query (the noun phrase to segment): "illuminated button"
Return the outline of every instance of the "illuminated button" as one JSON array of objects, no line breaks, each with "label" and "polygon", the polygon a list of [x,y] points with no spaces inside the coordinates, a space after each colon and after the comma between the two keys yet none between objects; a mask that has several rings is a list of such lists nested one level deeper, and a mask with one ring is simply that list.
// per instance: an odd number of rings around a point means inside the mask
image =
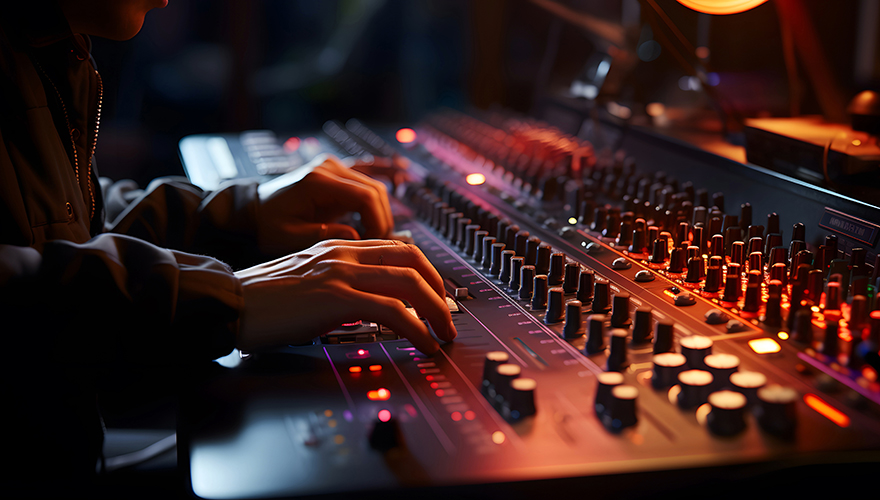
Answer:
[{"label": "illuminated button", "polygon": [[378,412],[378,419],[382,422],[388,422],[391,418],[391,412],[387,409],[383,409]]},{"label": "illuminated button", "polygon": [[492,439],[493,443],[500,445],[501,444],[506,440],[506,438],[505,434],[501,431],[495,431],[492,435]]},{"label": "illuminated button", "polygon": [[380,389],[368,391],[367,396],[369,400],[376,401],[384,401],[390,399],[391,394],[390,391],[384,388],[380,388]]},{"label": "illuminated button", "polygon": [[484,175],[479,173],[473,173],[466,176],[466,182],[470,185],[480,185],[485,183],[486,179]]},{"label": "illuminated button", "polygon": [[398,142],[402,144],[407,144],[411,143],[415,141],[417,136],[415,131],[410,128],[402,128],[397,131],[395,136]]},{"label": "illuminated button", "polygon": [[373,372],[381,371],[382,370],[382,366],[380,365],[370,365],[369,368],[370,371]]},{"label": "illuminated button", "polygon": [[359,366],[353,366],[349,367],[349,372],[352,373],[358,373],[362,372],[362,368]]},{"label": "illuminated button", "polygon": [[850,426],[850,420],[848,416],[839,410],[838,410],[814,394],[806,394],[804,397],[804,401],[809,407],[839,426],[844,428]]},{"label": "illuminated button", "polygon": [[751,340],[748,343],[749,347],[757,354],[767,354],[779,352],[781,348],[777,342],[771,338],[760,338]]}]

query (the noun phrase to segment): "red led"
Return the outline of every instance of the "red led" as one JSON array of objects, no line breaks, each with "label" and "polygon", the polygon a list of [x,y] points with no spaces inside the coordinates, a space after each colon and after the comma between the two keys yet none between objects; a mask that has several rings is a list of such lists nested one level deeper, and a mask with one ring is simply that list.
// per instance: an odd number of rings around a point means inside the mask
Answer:
[{"label": "red led", "polygon": [[444,396],[445,393],[443,389],[439,389],[435,391],[436,396],[440,397]]},{"label": "red led", "polygon": [[434,380],[434,376],[432,375],[428,375],[425,377],[427,381],[431,381]]},{"label": "red led", "polygon": [[349,372],[352,373],[360,373],[362,370],[363,369],[359,366],[353,366],[349,367]]},{"label": "red led", "polygon": [[439,383],[435,382],[432,382],[430,385],[431,388],[433,389],[437,389],[439,387]]},{"label": "red led", "polygon": [[363,349],[359,349],[357,352],[357,354],[362,356],[366,354],[367,351]]},{"label": "red led", "polygon": [[301,141],[298,137],[291,137],[285,141],[283,145],[284,152],[290,153],[294,152],[300,147]]},{"label": "red led", "polygon": [[391,412],[387,409],[383,409],[378,412],[378,419],[382,422],[388,422],[391,418]]},{"label": "red led", "polygon": [[380,365],[370,365],[369,368],[370,371],[373,372],[381,371],[382,370],[382,366]]},{"label": "red led", "polygon": [[416,133],[413,129],[409,128],[403,128],[398,130],[396,134],[396,138],[400,143],[405,144],[413,143],[416,139]]},{"label": "red led", "polygon": [[462,418],[462,416],[461,412],[456,411],[451,414],[451,419],[456,422],[461,420]]},{"label": "red led", "polygon": [[469,410],[464,413],[464,418],[469,421],[471,421],[475,419],[475,412],[470,410]]}]

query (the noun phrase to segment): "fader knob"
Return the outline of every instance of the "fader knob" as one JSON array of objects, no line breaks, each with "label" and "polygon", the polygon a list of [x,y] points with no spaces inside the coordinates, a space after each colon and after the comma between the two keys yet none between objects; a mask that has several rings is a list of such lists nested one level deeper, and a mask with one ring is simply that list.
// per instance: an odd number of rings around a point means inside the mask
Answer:
[{"label": "fader knob", "polygon": [[745,419],[745,409],[747,405],[747,399],[742,393],[725,390],[712,393],[708,397],[708,401],[712,409],[707,416],[707,426],[711,432],[717,435],[726,436],[734,435],[744,430],[746,426]]},{"label": "fader knob", "polygon": [[610,349],[607,361],[607,371],[620,371],[629,366],[627,351],[627,340],[628,330],[618,328],[611,331],[610,340]]},{"label": "fader knob", "polygon": [[576,298],[583,303],[591,302],[593,300],[594,292],[594,279],[595,275],[592,270],[581,270],[579,276]]},{"label": "fader knob", "polygon": [[523,266],[524,262],[523,257],[512,257],[511,262],[510,277],[508,283],[508,289],[512,292],[516,292],[520,289],[521,270]]},{"label": "fader knob", "polygon": [[686,357],[687,361],[688,367],[695,369],[704,370],[705,368],[704,358],[711,353],[714,342],[707,337],[700,335],[691,335],[680,340],[681,353]]},{"label": "fader knob", "polygon": [[546,245],[540,245],[537,250],[536,259],[533,265],[535,266],[536,274],[542,274],[546,275],[550,271],[551,251],[551,247]]},{"label": "fader knob", "polygon": [[491,268],[492,258],[492,251],[493,247],[496,242],[496,238],[489,236],[485,236],[482,241],[482,246],[481,265],[484,270],[488,270]]},{"label": "fader knob", "polygon": [[535,268],[531,265],[525,265],[521,267],[520,278],[520,286],[518,292],[518,296],[520,300],[527,300],[531,299],[533,290],[533,285],[535,274]]},{"label": "fader knob", "polygon": [[658,321],[655,331],[653,353],[656,354],[674,351],[674,326],[672,322],[667,320]]},{"label": "fader knob", "polygon": [[636,407],[636,400],[638,396],[638,389],[631,385],[620,384],[611,389],[611,395],[608,410],[603,416],[603,423],[609,431],[617,433],[628,427],[635,425],[637,422]]},{"label": "fader knob", "polygon": [[536,413],[536,408],[534,395],[537,384],[534,379],[521,377],[511,381],[509,394],[511,395],[505,404],[506,414],[511,420],[515,421],[523,419]]},{"label": "fader knob", "polygon": [[613,298],[613,304],[611,318],[611,328],[628,328],[631,324],[629,309],[630,295],[625,292],[617,293]]},{"label": "fader knob", "polygon": [[709,392],[709,388],[713,381],[713,377],[711,373],[701,370],[692,369],[681,372],[678,376],[678,382],[681,389],[677,397],[678,405],[682,408],[687,409],[696,407],[706,402]]},{"label": "fader knob", "polygon": [[546,275],[536,275],[533,280],[532,293],[531,308],[534,310],[538,310],[546,308],[547,304],[548,285]]},{"label": "fader knob", "polygon": [[760,426],[764,431],[782,438],[792,438],[796,423],[796,409],[795,405],[799,395],[794,389],[777,385],[770,385],[757,390],[758,403],[755,409],[755,416]]},{"label": "fader knob", "polygon": [[563,288],[566,294],[571,294],[576,292],[579,284],[578,282],[581,270],[579,264],[572,262],[568,262],[565,266],[564,278],[563,283]]},{"label": "fader knob", "polygon": [[510,279],[511,272],[512,266],[511,259],[515,256],[515,252],[512,250],[506,250],[506,249],[501,252],[501,266],[498,275],[498,279],[503,283],[509,283]]},{"label": "fader knob", "polygon": [[483,239],[488,236],[488,232],[483,230],[476,230],[473,235],[473,240],[471,243],[472,247],[470,252],[466,252],[469,256],[473,257],[474,262],[481,263],[483,252],[482,253],[483,245]]},{"label": "fader knob", "polygon": [[588,335],[584,349],[585,354],[589,355],[598,353],[605,350],[604,335],[604,324],[607,319],[605,315],[599,314],[593,314],[588,317],[588,326],[587,331]]},{"label": "fader knob", "polygon": [[624,378],[622,374],[617,372],[605,372],[597,374],[597,385],[594,403],[594,408],[599,417],[608,411],[612,396],[611,392],[614,387],[619,386],[624,383]]},{"label": "fader knob", "polygon": [[477,224],[471,224],[466,226],[465,231],[464,242],[464,246],[463,250],[466,256],[471,256],[474,254],[475,248],[475,237],[476,233],[480,230],[480,226]]},{"label": "fader knob", "polygon": [[565,254],[561,253],[553,253],[551,256],[549,273],[547,274],[548,280],[548,284],[551,286],[557,286],[563,283],[565,266]]},{"label": "fader knob", "polygon": [[555,324],[560,322],[563,320],[564,308],[564,292],[562,288],[556,287],[550,289],[548,295],[546,312],[543,320],[545,324]]},{"label": "fader knob", "polygon": [[496,277],[500,275],[502,260],[502,253],[506,247],[505,243],[493,243],[491,250],[491,263],[489,269],[489,274]]},{"label": "fader knob", "polygon": [[636,310],[635,315],[635,319],[633,326],[632,342],[634,346],[639,346],[650,343],[652,339],[653,316],[652,309],[653,308],[645,306]]},{"label": "fader knob", "polygon": [[596,281],[594,284],[593,291],[594,291],[591,310],[593,313],[604,314],[610,311],[609,300],[609,283],[606,281]]},{"label": "fader knob", "polygon": [[513,249],[517,256],[525,257],[526,253],[527,247],[527,242],[530,236],[529,231],[521,230],[515,234],[515,238]]},{"label": "fader knob", "polygon": [[666,389],[676,384],[678,379],[678,374],[685,370],[686,360],[684,356],[678,353],[670,352],[665,352],[653,355],[653,362],[652,385],[655,389]]},{"label": "fader knob", "polygon": [[579,337],[584,334],[584,326],[582,318],[582,302],[574,300],[566,304],[565,311],[565,324],[563,330],[563,336],[570,339]]}]

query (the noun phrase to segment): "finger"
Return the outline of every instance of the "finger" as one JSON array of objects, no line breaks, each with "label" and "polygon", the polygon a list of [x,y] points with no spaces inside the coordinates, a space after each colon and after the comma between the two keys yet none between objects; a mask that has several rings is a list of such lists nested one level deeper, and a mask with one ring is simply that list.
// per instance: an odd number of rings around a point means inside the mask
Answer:
[{"label": "finger", "polygon": [[383,236],[389,233],[392,227],[389,223],[381,197],[375,189],[360,183],[335,175],[328,170],[317,169],[310,174],[311,188],[326,194],[327,198],[317,203],[321,205],[329,205],[345,211],[355,211],[361,214],[366,231],[366,236],[373,238]]},{"label": "finger", "polygon": [[357,290],[407,301],[413,306],[420,316],[426,318],[433,328],[438,337],[446,341],[452,341],[457,334],[452,323],[452,319],[444,298],[439,297],[414,269],[397,267],[360,265],[355,265],[350,271],[350,285]]},{"label": "finger", "polygon": [[439,344],[430,334],[426,326],[417,318],[410,314],[399,300],[393,298],[371,294],[357,290],[350,290],[351,303],[347,307],[359,317],[365,320],[375,322],[386,326],[396,333],[406,338],[421,352],[430,355],[436,353],[439,349]]},{"label": "finger", "polygon": [[413,245],[400,244],[394,246],[357,248],[356,253],[357,261],[363,264],[414,268],[436,293],[439,297],[444,298],[446,294],[442,278],[434,267],[417,247]]},{"label": "finger", "polygon": [[[347,168],[336,158],[328,158],[323,165],[341,177],[345,178],[354,182],[362,183],[375,189],[379,198],[382,203],[389,231],[394,227],[393,216],[391,209],[385,184],[353,169]],[[380,236],[387,236],[387,234],[381,234]]]}]

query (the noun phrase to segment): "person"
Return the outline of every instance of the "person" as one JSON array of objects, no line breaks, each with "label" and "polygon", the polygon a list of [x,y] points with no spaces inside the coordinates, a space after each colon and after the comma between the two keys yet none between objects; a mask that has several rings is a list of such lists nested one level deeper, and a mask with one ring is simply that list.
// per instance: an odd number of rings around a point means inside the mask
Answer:
[{"label": "person", "polygon": [[[165,6],[168,0],[32,0],[0,6],[0,313],[7,352],[15,354],[4,367],[6,401],[14,403],[5,413],[6,428],[18,430],[5,447],[23,455],[18,467],[6,468],[25,491],[73,491],[89,482],[101,451],[102,429],[96,395],[103,383],[119,382],[118,373],[172,366],[184,367],[223,356],[235,347],[250,351],[306,341],[345,323],[368,319],[388,326],[428,355],[440,349],[425,323],[408,313],[402,301],[410,302],[443,342],[456,337],[439,274],[415,246],[387,239],[394,225],[384,184],[324,156],[294,178],[273,182],[273,190],[250,183],[231,184],[209,193],[178,179],[158,179],[141,191],[130,183],[114,184],[97,176],[95,153],[104,89],[89,53],[89,35],[124,41],[138,33],[149,10]],[[336,221],[349,211],[361,214],[364,234]],[[27,475],[35,470],[50,471],[49,482]]]}]

